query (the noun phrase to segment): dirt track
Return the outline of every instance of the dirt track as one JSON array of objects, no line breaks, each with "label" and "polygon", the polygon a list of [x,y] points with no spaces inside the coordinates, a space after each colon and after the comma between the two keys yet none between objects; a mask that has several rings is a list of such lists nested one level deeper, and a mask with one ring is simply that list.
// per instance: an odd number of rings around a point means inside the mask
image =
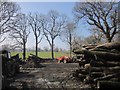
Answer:
[{"label": "dirt track", "polygon": [[9,86],[11,87],[9,88],[17,88],[22,89],[31,88],[48,89],[55,88],[60,89],[64,89],[62,90],[67,89],[74,88],[82,90],[80,89],[84,88],[88,88],[86,89],[90,88],[89,85],[85,85],[83,84],[79,81],[75,79],[72,75],[73,71],[77,69],[78,68],[79,68],[78,64],[76,63],[66,63],[68,64],[59,63],[61,64],[55,63],[44,64],[46,63],[42,64],[43,65],[45,66],[41,68],[37,68],[29,69],[21,68],[20,74],[16,75],[16,77],[15,77],[11,80],[10,80],[11,82]]}]

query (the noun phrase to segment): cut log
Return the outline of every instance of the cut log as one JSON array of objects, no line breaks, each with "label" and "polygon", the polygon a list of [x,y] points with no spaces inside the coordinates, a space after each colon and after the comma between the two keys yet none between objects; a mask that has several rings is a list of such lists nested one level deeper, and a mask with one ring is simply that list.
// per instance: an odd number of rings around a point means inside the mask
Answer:
[{"label": "cut log", "polygon": [[84,54],[84,51],[80,49],[78,50],[74,50],[73,53],[78,54]]},{"label": "cut log", "polygon": [[120,51],[113,49],[111,50],[98,48],[93,48],[95,49],[91,49],[88,51],[101,51],[102,52],[103,51],[113,53],[120,53]]},{"label": "cut log", "polygon": [[102,77],[94,79],[94,82],[101,80],[108,80],[115,77],[120,77],[120,72],[118,73],[112,74]]},{"label": "cut log", "polygon": [[91,67],[90,71],[93,72],[103,72],[104,70],[104,68],[102,67]]},{"label": "cut log", "polygon": [[104,73],[102,72],[91,72],[91,77],[94,78],[103,77],[104,75]]},{"label": "cut log", "polygon": [[114,53],[104,52],[96,51],[92,51],[84,50],[85,57],[90,58],[97,60],[101,60],[110,61],[120,61],[120,53]]},{"label": "cut log", "polygon": [[113,43],[107,43],[100,45],[96,46],[96,48],[106,49],[110,50],[114,49],[120,51],[120,43],[119,42],[115,42]]},{"label": "cut log", "polygon": [[94,45],[88,44],[90,45],[83,45],[82,48],[83,46],[82,50],[88,50],[93,49],[98,45]]},{"label": "cut log", "polygon": [[90,63],[91,67],[104,67],[105,65],[103,62],[99,61],[91,60]]},{"label": "cut log", "polygon": [[115,61],[117,62],[110,61],[106,61],[105,63],[101,61],[91,60],[90,63],[91,66],[94,67],[111,67],[120,66],[120,62],[119,62]]},{"label": "cut log", "polygon": [[120,90],[120,82],[107,81],[98,81],[97,84],[97,88],[100,90],[109,90],[107,89],[113,90],[117,90],[115,89]]},{"label": "cut log", "polygon": [[120,72],[120,67],[116,66],[117,67],[110,67],[109,66],[108,71],[113,71],[115,73],[116,71],[116,73],[119,72]]},{"label": "cut log", "polygon": [[106,64],[109,68],[110,67],[120,66],[120,62],[107,61]]},{"label": "cut log", "polygon": [[90,70],[92,72],[103,72],[106,68],[107,70],[108,71],[119,72],[120,71],[120,67],[118,66],[114,67],[91,67]]}]

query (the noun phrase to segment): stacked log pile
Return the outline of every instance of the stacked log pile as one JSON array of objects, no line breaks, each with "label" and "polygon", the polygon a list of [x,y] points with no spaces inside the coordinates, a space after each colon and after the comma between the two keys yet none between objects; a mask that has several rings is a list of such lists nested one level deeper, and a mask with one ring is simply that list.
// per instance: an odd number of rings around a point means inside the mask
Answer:
[{"label": "stacked log pile", "polygon": [[96,45],[89,46],[91,45],[87,46],[83,46],[85,47],[81,50],[74,50],[73,52],[76,54],[81,54],[83,55],[82,58],[81,58],[79,63],[80,69],[76,70],[73,74],[73,76],[77,77],[82,81],[87,84],[94,84],[95,86],[96,87],[100,89],[103,88],[101,89],[108,88],[120,88],[120,43],[106,43],[101,45],[95,46]]}]

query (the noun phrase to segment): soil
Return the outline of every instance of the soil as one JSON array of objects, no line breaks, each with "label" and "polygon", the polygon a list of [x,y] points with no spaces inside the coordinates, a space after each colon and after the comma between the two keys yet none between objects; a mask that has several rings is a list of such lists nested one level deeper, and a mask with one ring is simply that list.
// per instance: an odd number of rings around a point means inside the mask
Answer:
[{"label": "soil", "polygon": [[76,69],[80,68],[79,67],[78,63],[61,63],[53,62],[49,63],[40,63],[44,66],[40,68],[22,68],[21,66],[20,73],[18,74],[13,78],[6,79],[10,82],[9,83],[8,88],[23,89],[37,89],[41,90],[46,89],[58,89],[62,90],[71,89],[69,90],[73,89],[75,90],[75,89],[79,90],[77,89],[83,90],[88,89],[86,90],[91,90],[91,89],[90,85],[85,84],[83,83],[79,80],[77,80],[74,76],[73,78],[73,73]]}]

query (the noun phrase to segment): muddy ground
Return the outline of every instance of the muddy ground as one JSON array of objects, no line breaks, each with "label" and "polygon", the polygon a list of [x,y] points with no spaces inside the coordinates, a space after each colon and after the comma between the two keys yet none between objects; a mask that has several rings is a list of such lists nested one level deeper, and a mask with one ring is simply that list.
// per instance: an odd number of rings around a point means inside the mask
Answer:
[{"label": "muddy ground", "polygon": [[51,63],[40,63],[44,66],[41,68],[22,68],[20,69],[20,73],[18,74],[13,78],[9,78],[8,81],[10,82],[8,88],[26,89],[37,89],[41,90],[46,89],[57,89],[64,90],[68,89],[67,90],[71,89],[84,90],[88,89],[91,90],[89,85],[86,85],[79,80],[74,77],[72,76],[74,75],[72,75],[75,70],[79,68],[79,67],[78,63],[59,63],[53,62]]}]

